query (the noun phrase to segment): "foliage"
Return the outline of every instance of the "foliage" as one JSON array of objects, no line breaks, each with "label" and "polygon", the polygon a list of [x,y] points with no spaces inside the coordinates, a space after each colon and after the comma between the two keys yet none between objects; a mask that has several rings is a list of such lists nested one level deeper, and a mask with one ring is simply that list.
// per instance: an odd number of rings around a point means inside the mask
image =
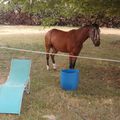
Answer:
[{"label": "foliage", "polygon": [[38,14],[41,16],[42,24],[48,25],[49,24],[53,24],[58,21],[59,18],[62,17],[67,18],[67,19],[75,16],[79,16],[80,14],[90,17],[88,16],[95,15],[102,15],[104,14],[106,16],[120,16],[120,9],[119,4],[120,6],[120,0],[85,0],[18,0],[10,0],[9,4],[7,6],[7,10],[12,9],[10,8],[16,9],[14,8],[19,8],[23,11],[21,12],[27,12],[31,14]]}]

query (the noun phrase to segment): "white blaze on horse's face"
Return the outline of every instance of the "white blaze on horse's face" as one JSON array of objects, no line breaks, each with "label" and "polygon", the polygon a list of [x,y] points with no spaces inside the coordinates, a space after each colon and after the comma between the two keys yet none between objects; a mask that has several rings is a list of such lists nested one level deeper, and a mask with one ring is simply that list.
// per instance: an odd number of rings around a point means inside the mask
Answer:
[{"label": "white blaze on horse's face", "polygon": [[91,27],[89,35],[90,35],[91,40],[92,40],[94,45],[97,46],[101,45],[100,44],[100,29],[95,27]]}]

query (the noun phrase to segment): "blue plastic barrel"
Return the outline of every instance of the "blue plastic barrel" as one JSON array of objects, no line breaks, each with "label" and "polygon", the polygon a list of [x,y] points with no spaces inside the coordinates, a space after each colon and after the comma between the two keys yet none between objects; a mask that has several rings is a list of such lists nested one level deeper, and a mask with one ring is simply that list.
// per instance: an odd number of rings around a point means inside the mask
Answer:
[{"label": "blue plastic barrel", "polygon": [[60,80],[60,84],[62,89],[67,90],[76,90],[78,88],[79,80],[79,70],[73,69],[63,69],[65,70],[61,70],[61,74],[60,78],[61,76]]}]

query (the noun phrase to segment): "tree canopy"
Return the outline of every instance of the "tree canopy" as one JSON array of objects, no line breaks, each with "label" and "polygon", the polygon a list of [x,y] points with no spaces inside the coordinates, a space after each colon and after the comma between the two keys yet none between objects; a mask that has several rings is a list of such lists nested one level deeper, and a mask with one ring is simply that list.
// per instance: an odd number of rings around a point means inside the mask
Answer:
[{"label": "tree canopy", "polygon": [[120,0],[1,0],[1,4],[7,1],[9,2],[8,5],[3,5],[8,7],[5,8],[9,10],[12,9],[20,8],[22,12],[27,12],[31,14],[39,14],[41,17],[43,25],[44,24],[49,24],[53,23],[59,19],[60,17],[69,18],[76,16],[83,15],[87,16],[96,15],[102,15],[104,14],[106,16],[120,16],[120,9],[119,4],[120,6]]}]

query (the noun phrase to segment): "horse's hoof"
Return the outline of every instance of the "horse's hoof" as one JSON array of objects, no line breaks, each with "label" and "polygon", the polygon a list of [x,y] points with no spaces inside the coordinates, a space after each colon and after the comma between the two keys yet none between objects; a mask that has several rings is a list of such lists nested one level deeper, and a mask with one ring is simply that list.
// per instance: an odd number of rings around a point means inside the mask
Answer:
[{"label": "horse's hoof", "polygon": [[53,68],[53,70],[57,70],[57,68]]},{"label": "horse's hoof", "polygon": [[57,69],[52,69],[55,71],[57,71]]},{"label": "horse's hoof", "polygon": [[57,69],[56,64],[53,64],[53,69],[56,70]]},{"label": "horse's hoof", "polygon": [[49,70],[50,69],[48,65],[47,66],[47,70]]}]

